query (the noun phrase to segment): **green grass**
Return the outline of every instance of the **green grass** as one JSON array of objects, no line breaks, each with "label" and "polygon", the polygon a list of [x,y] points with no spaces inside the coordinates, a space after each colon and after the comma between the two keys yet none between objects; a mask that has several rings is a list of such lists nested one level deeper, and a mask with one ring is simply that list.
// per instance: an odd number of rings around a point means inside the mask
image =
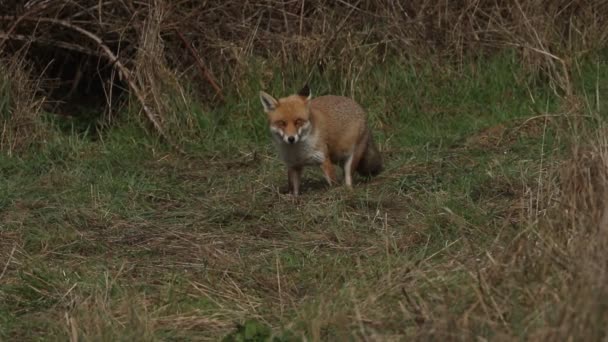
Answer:
[{"label": "green grass", "polygon": [[[337,340],[366,336],[386,340],[405,338],[527,338],[558,323],[553,311],[558,302],[563,271],[552,263],[553,254],[533,249],[544,241],[537,214],[549,203],[535,204],[540,192],[549,190],[542,184],[568,145],[562,120],[536,116],[561,112],[565,105],[548,87],[534,85],[512,55],[456,67],[417,67],[395,60],[369,69],[356,85],[355,97],[369,110],[372,126],[385,157],[386,171],[368,183],[358,179],[352,192],[341,186],[325,188],[319,169],[306,169],[301,198],[295,200],[280,193],[287,177],[271,145],[257,93],[260,83],[279,97],[297,90],[300,70],[291,70],[268,77],[253,72],[240,97],[230,93],[228,104],[213,111],[192,103],[200,140],[189,143],[189,156],[181,156],[145,133],[128,114],[98,139],[57,126],[59,137],[43,147],[13,157],[0,156],[0,269],[7,265],[0,281],[0,340],[65,340],[73,336],[83,340],[218,340],[232,332],[234,336],[268,335],[267,326],[287,341],[305,335],[308,339]],[[312,78],[313,93],[347,93],[338,73]],[[605,90],[607,77],[598,78],[595,66],[585,66],[579,94],[593,94],[593,83]],[[282,89],[280,75],[296,80],[290,89]],[[608,73],[606,64],[598,66],[602,76]]]}]

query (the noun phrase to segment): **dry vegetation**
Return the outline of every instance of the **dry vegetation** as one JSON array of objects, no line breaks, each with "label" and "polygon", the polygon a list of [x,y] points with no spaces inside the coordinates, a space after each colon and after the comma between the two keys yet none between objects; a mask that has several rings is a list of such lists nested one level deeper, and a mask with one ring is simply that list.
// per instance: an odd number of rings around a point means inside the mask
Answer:
[{"label": "dry vegetation", "polygon": [[[608,3],[600,0],[583,2],[561,1],[369,1],[277,0],[236,1],[1,1],[0,5],[0,149],[6,199],[0,194],[0,303],[1,339],[46,337],[76,340],[156,339],[216,339],[234,330],[234,324],[251,318],[314,341],[352,337],[365,340],[495,339],[574,340],[598,341],[607,338],[608,312],[604,299],[608,296],[608,147],[603,79],[588,94],[577,83],[583,65],[605,51],[608,40]],[[377,107],[373,126],[384,133],[381,145],[389,163],[384,175],[353,193],[322,189],[312,180],[308,198],[295,202],[280,195],[275,187],[281,174],[265,149],[232,148],[228,157],[217,141],[218,153],[206,151],[202,160],[195,156],[197,140],[216,136],[201,126],[193,107],[232,115],[235,107],[245,121],[256,108],[247,97],[264,87],[295,88],[292,83],[327,78],[335,88],[373,103],[405,91],[399,86],[369,84],[374,66],[396,61],[414,69],[434,66],[444,78],[427,78],[439,84],[502,52],[513,51],[526,79],[522,84],[550,88],[556,108],[503,122],[489,120],[490,126],[462,137],[465,143],[447,147],[433,141],[418,145],[395,142],[423,125],[403,130],[402,115],[397,113],[401,102]],[[128,135],[103,147],[52,137],[64,134],[42,118],[46,111],[62,117],[82,115],[68,108],[76,103],[100,114],[102,123],[119,131],[124,115],[130,115],[152,135],[162,136],[172,149],[164,149],[141,135],[143,149]],[[443,118],[461,115],[464,121],[470,108],[443,107],[429,95],[420,110]],[[252,133],[239,125],[234,135]],[[531,103],[541,102],[529,87]],[[38,152],[42,161],[26,161]]]},{"label": "dry vegetation", "polygon": [[284,67],[296,63],[307,66],[312,73],[331,70],[344,78],[352,92],[361,73],[372,64],[396,55],[419,61],[434,60],[438,63],[462,63],[467,58],[490,55],[507,47],[516,49],[531,73],[546,80],[561,94],[572,94],[571,75],[575,60],[604,46],[608,40],[607,5],[603,0],[580,3],[563,0],[549,1],[517,1],[510,3],[479,1],[449,1],[437,3],[426,0],[413,1],[406,4],[394,1],[209,1],[33,1],[24,3],[7,1],[2,4],[0,47],[5,55],[24,50],[30,51],[26,59],[50,80],[47,91],[64,87],[54,100],[79,101],[69,96],[93,82],[101,83],[103,90],[98,90],[96,96],[105,98],[110,106],[115,105],[110,95],[121,91],[112,89],[114,84],[126,88],[142,104],[146,118],[158,132],[171,141],[181,140],[192,128],[187,116],[160,93],[183,94],[179,81],[198,79],[207,100],[224,99],[224,93],[240,93],[255,58],[262,58],[264,66],[278,63]]},{"label": "dry vegetation", "polygon": [[606,338],[608,332],[604,323],[608,321],[608,313],[602,302],[608,291],[608,270],[607,266],[608,234],[608,205],[607,201],[608,171],[608,155],[605,126],[594,133],[590,133],[590,137],[574,147],[571,159],[563,163],[561,196],[560,200],[561,220],[554,228],[560,230],[560,237],[568,239],[561,252],[565,256],[571,256],[571,259],[564,259],[566,266],[572,270],[572,278],[567,284],[568,295],[565,305],[568,309],[561,312],[560,322],[561,326],[556,336],[583,336],[590,340],[601,340]]},{"label": "dry vegetation", "polygon": [[46,136],[48,133],[41,121],[40,116],[40,109],[44,99],[37,95],[37,85],[32,80],[26,69],[16,57],[9,60],[5,59],[0,59],[0,150],[10,155],[14,153],[28,148],[33,144],[43,144]]}]

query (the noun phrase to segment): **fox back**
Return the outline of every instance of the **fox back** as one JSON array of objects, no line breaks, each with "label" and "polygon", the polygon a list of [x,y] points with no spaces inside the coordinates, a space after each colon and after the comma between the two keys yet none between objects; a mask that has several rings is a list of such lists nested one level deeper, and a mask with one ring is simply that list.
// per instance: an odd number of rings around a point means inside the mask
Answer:
[{"label": "fox back", "polygon": [[369,177],[378,175],[383,169],[383,162],[367,123],[367,116],[365,110],[355,101],[349,98],[341,96],[328,95],[316,98],[312,100],[310,105],[313,113],[315,113],[323,123],[324,129],[322,133],[323,138],[331,148],[333,161],[338,162],[341,155],[355,144],[362,150],[361,157],[356,167],[356,171],[362,176]]}]

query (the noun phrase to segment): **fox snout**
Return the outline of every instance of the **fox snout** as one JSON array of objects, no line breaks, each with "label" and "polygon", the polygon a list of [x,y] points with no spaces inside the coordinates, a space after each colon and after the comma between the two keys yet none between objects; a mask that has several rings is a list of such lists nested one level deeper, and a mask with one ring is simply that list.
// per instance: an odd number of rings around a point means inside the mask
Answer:
[{"label": "fox snout", "polygon": [[279,129],[275,127],[271,127],[271,131],[277,135],[284,142],[288,144],[294,144],[300,141],[300,134],[297,133],[293,134],[289,134],[280,129]]},{"label": "fox snout", "polygon": [[279,135],[284,142],[288,144],[294,144],[300,141],[300,135],[298,134],[289,135],[289,134],[281,132]]}]

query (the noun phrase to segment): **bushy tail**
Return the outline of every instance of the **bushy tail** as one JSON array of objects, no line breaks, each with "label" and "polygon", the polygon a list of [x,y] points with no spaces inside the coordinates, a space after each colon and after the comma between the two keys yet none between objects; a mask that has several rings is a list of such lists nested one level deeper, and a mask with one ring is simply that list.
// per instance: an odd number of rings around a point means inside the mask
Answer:
[{"label": "bushy tail", "polygon": [[383,169],[383,162],[382,157],[374,142],[373,137],[369,133],[367,141],[366,148],[358,165],[356,171],[362,176],[366,177],[370,177],[378,175]]}]

